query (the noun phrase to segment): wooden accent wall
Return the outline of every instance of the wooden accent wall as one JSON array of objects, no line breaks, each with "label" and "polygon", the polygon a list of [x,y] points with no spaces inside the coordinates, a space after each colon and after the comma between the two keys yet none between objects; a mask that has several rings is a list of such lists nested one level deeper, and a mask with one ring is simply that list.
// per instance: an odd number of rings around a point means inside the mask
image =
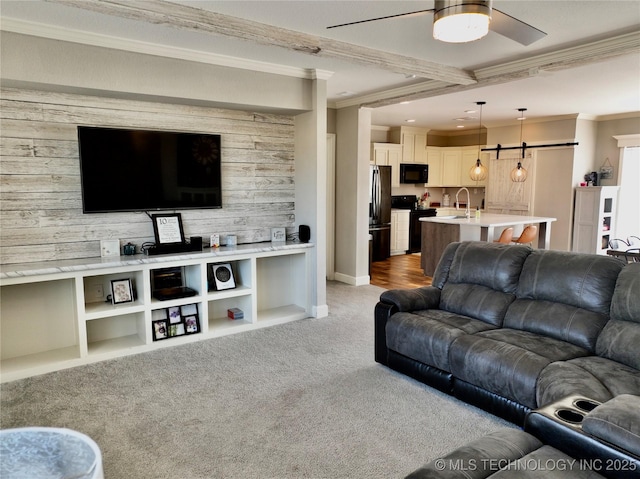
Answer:
[{"label": "wooden accent wall", "polygon": [[150,218],[144,213],[83,214],[77,134],[77,125],[150,129],[220,134],[222,142],[222,169],[223,209],[181,210],[186,236],[202,236],[206,243],[211,233],[220,233],[222,240],[228,234],[237,234],[239,243],[269,241],[271,227],[292,227],[294,222],[294,117],[221,109],[2,88],[0,99],[0,264],[80,258],[100,256],[100,239],[119,239],[123,245],[130,241],[138,245],[153,240],[153,228]]}]

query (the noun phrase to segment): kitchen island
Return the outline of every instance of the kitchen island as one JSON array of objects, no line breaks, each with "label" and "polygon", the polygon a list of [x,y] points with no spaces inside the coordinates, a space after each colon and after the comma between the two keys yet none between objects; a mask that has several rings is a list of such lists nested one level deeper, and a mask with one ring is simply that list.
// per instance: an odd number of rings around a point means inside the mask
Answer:
[{"label": "kitchen island", "polygon": [[549,249],[551,224],[557,218],[549,217],[543,217],[482,213],[479,219],[473,217],[469,218],[464,216],[464,210],[460,216],[445,216],[421,218],[422,226],[422,236],[421,265],[426,276],[432,276],[435,270],[442,253],[449,243],[460,241],[493,241],[495,236],[501,233],[502,229],[507,227],[534,224],[538,224],[538,241],[536,246],[541,249]]}]

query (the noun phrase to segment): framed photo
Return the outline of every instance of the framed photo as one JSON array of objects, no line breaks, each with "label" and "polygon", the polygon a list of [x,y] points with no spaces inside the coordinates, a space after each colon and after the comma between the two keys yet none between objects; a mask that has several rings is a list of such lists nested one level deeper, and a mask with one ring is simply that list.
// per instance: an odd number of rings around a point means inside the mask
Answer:
[{"label": "framed photo", "polygon": [[157,320],[152,322],[153,326],[153,340],[156,341],[168,338],[168,329],[166,320]]},{"label": "framed photo", "polygon": [[281,227],[277,228],[271,228],[271,241],[274,242],[285,242],[286,240],[286,233],[285,228]]},{"label": "framed photo", "polygon": [[181,322],[182,320],[181,312],[180,311],[180,307],[177,306],[175,307],[168,308],[169,322],[171,324],[176,324]]},{"label": "framed photo", "polygon": [[157,245],[169,245],[182,244],[185,240],[183,227],[180,213],[175,213],[173,214],[159,214],[151,215],[153,223],[155,239]]},{"label": "framed photo", "polygon": [[210,280],[209,282],[213,289],[217,291],[236,288],[236,286],[232,267],[230,263],[223,264],[210,264]]},{"label": "framed photo", "polygon": [[122,279],[118,280],[111,280],[111,286],[112,304],[119,304],[126,303],[134,301],[134,296],[133,291],[132,284],[130,279]]},{"label": "framed photo", "polygon": [[181,322],[180,323],[174,324],[170,324],[169,327],[169,336],[171,337],[180,336],[185,334],[185,324]]},{"label": "framed photo", "polygon": [[181,307],[181,313],[183,317],[194,315],[197,315],[198,313],[196,304],[189,304]]},{"label": "framed photo", "polygon": [[191,334],[198,333],[200,330],[199,322],[197,314],[192,316],[188,316],[184,318],[185,327],[186,331],[186,334]]}]

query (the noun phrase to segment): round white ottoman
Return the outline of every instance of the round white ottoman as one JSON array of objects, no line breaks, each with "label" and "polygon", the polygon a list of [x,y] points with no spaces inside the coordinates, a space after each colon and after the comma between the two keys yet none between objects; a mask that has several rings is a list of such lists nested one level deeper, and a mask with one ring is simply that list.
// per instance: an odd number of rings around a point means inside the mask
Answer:
[{"label": "round white ottoman", "polygon": [[79,479],[103,479],[102,459],[100,449],[92,439],[81,433],[69,429],[37,427],[0,430],[0,478],[5,479],[59,479],[72,477]]}]

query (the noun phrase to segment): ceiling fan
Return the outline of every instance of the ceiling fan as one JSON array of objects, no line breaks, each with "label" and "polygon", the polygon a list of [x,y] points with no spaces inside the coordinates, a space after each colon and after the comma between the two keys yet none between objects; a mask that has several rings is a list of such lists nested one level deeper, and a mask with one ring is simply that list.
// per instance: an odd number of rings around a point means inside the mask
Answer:
[{"label": "ceiling fan", "polygon": [[476,40],[486,35],[490,30],[527,46],[545,37],[546,33],[499,10],[492,8],[492,1],[472,0],[435,0],[434,8],[403,13],[345,23],[326,27],[329,29],[393,18],[418,15],[433,12],[434,16],[433,37],[438,40],[453,43],[462,43]]}]

